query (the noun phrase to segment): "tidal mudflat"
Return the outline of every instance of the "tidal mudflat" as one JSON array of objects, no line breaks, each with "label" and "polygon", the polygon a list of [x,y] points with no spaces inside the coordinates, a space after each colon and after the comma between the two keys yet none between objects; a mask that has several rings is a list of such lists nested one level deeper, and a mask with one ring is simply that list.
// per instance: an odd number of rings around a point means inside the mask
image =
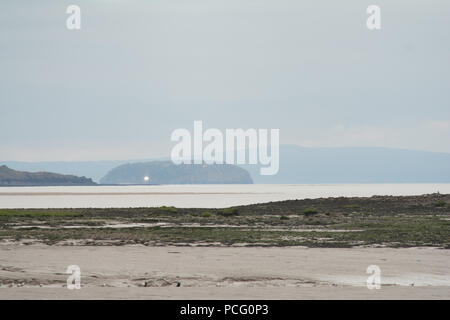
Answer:
[{"label": "tidal mudflat", "polygon": [[[450,263],[450,254],[448,250],[424,248],[315,248],[293,247],[191,247],[127,245],[123,246],[51,246],[42,244],[26,245],[0,245],[0,299],[222,299],[450,299],[450,277],[448,267]],[[68,276],[66,272],[67,266],[77,264],[81,271],[81,289],[68,290],[66,283]],[[381,288],[369,290],[366,286],[367,275],[366,270],[369,265],[379,265],[381,272]]]},{"label": "tidal mudflat", "polygon": [[[268,299],[336,298],[387,299],[450,298],[450,195],[430,194],[419,196],[377,196],[365,198],[328,198],[281,201],[220,209],[160,207],[151,208],[73,209],[0,209],[0,298],[124,298],[201,299],[205,298]],[[80,290],[68,290],[66,269],[70,265],[79,265],[82,285]],[[367,269],[371,265],[378,265],[381,271],[381,289],[370,290],[366,287]]]}]

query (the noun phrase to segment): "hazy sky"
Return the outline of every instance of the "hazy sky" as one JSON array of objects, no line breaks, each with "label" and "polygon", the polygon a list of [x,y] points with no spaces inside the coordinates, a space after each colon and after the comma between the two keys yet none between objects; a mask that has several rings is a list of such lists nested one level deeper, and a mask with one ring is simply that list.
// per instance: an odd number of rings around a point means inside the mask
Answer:
[{"label": "hazy sky", "polygon": [[[170,133],[177,128],[192,128],[194,120],[203,120],[205,127],[230,128],[280,128],[280,142],[305,146],[379,146],[450,152],[450,0],[350,0],[344,1],[324,0],[113,0],[31,1],[1,0],[0,5],[0,160],[89,160],[146,158],[170,155]],[[366,27],[366,9],[371,3],[381,6],[382,30],[370,32]],[[81,30],[70,31],[66,27],[66,9],[71,3],[81,6]]]}]

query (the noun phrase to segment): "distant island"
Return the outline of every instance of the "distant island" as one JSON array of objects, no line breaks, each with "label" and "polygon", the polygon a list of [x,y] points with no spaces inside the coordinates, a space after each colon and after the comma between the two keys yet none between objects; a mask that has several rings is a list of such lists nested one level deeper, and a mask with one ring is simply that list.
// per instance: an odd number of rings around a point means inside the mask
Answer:
[{"label": "distant island", "polygon": [[72,175],[68,175],[46,172],[33,172],[17,171],[10,168],[3,164],[0,168],[0,186],[85,186],[98,185],[89,178],[83,177],[79,177]]},{"label": "distant island", "polygon": [[[386,148],[368,147],[314,148],[309,148],[292,145],[280,145],[280,170],[275,176],[260,176],[259,165],[238,165],[248,171],[254,184],[314,184],[371,183],[450,183],[450,153],[444,153]],[[96,182],[100,182],[105,175],[114,168],[127,163],[145,163],[157,161],[166,161],[170,158],[150,159],[109,160],[103,161],[69,161],[35,162],[1,161],[1,163],[17,170],[26,171],[48,171],[56,173],[90,177]],[[137,179],[136,183],[141,184],[142,180]]]},{"label": "distant island", "polygon": [[186,164],[176,165],[170,161],[154,161],[150,162],[123,164],[109,171],[100,181],[101,184],[252,184],[253,182],[248,171],[235,165],[223,164],[216,164],[212,165],[202,164]]}]

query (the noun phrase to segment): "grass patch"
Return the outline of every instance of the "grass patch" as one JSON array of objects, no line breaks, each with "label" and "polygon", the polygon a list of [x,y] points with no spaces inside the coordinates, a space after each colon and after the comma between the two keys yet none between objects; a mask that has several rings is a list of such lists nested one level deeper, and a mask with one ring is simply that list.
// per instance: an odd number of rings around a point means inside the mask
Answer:
[{"label": "grass patch", "polygon": [[314,208],[308,208],[304,210],[303,213],[305,216],[309,216],[313,215],[318,214],[318,210]]},{"label": "grass patch", "polygon": [[231,207],[233,208],[228,208],[222,209],[218,211],[218,214],[226,217],[233,216],[235,216],[239,214],[239,212],[237,208],[235,208]]},{"label": "grass patch", "polygon": [[69,210],[34,210],[26,209],[28,210],[7,209],[0,209],[0,217],[71,217],[82,216],[82,213],[80,212]]},{"label": "grass patch", "polygon": [[176,208],[172,206],[162,206],[158,208],[158,212],[159,211],[166,213],[176,213],[178,212],[177,208]]},{"label": "grass patch", "polygon": [[442,207],[446,206],[446,202],[444,201],[439,201],[433,204],[435,205],[433,206],[438,207]]},{"label": "grass patch", "polygon": [[201,216],[201,217],[206,218],[212,217],[211,216],[212,214],[208,211],[206,211],[202,213]]}]

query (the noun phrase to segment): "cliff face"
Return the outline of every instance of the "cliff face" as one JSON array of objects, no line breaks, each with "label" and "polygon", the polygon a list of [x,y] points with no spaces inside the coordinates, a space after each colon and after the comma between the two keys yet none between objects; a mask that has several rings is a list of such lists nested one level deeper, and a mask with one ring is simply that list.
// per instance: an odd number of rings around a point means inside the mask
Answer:
[{"label": "cliff face", "polygon": [[65,175],[53,173],[45,172],[28,172],[18,171],[11,169],[4,165],[0,167],[0,186],[68,186],[97,185],[91,179],[84,177],[79,177],[71,175]]},{"label": "cliff face", "polygon": [[246,170],[236,166],[227,164],[215,165],[206,165],[186,164],[176,165],[169,161],[153,161],[155,162],[126,164],[119,166],[113,169],[99,181],[103,184],[252,184],[253,182],[249,174]]}]

